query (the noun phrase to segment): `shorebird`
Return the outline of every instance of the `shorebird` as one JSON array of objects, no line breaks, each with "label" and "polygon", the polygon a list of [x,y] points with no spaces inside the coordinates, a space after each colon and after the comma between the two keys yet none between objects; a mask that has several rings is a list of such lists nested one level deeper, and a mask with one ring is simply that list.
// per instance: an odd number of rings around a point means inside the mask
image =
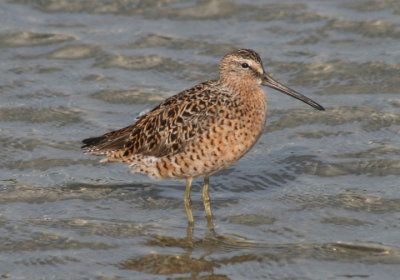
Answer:
[{"label": "shorebird", "polygon": [[105,157],[102,162],[125,162],[137,173],[143,173],[155,178],[163,179],[167,178],[186,179],[186,188],[184,199],[189,224],[193,224],[190,190],[193,178],[198,177],[204,177],[202,197],[207,217],[212,219],[209,194],[209,176],[233,164],[249,151],[260,137],[265,127],[267,106],[267,98],[260,86],[267,86],[294,97],[319,110],[325,110],[318,103],[278,82],[265,72],[260,56],[254,51],[250,49],[238,49],[224,56],[219,66],[219,78],[201,83],[168,98],[154,109],[141,117],[137,122],[124,128],[110,132],[100,136],[83,140],[82,148],[86,153]]}]

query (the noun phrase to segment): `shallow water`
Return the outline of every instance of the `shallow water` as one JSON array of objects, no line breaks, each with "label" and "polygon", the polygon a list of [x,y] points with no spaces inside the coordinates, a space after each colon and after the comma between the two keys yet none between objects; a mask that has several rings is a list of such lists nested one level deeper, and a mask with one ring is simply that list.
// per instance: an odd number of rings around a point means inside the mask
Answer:
[{"label": "shallow water", "polygon": [[[400,5],[398,1],[288,1],[157,1],[103,1],[22,0],[0,2],[0,222],[0,278],[23,279],[398,279],[400,272],[400,95]],[[276,79],[321,103],[328,110],[320,112],[282,94],[269,90],[269,116],[265,132],[255,147],[235,165],[211,177],[210,195],[214,217],[215,233],[209,230],[201,201],[201,180],[195,180],[192,192],[195,228],[188,228],[183,202],[184,181],[154,181],[144,176],[131,174],[127,166],[120,164],[101,165],[96,157],[83,155],[79,140],[130,124],[138,114],[155,106],[163,99],[197,83],[215,77],[219,61],[224,54],[237,47],[253,48],[259,52],[266,68]]]}]

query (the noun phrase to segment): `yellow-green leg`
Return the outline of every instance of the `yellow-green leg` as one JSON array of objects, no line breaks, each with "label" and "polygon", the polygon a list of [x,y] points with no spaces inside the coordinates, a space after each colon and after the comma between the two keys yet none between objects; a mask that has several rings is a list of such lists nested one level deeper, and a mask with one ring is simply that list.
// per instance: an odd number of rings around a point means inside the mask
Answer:
[{"label": "yellow-green leg", "polygon": [[205,176],[204,179],[204,183],[202,193],[202,198],[205,210],[206,213],[208,226],[211,231],[214,231],[213,218],[212,212],[211,209],[209,193],[209,176]]},{"label": "yellow-green leg", "polygon": [[191,177],[187,178],[186,179],[186,187],[184,199],[184,203],[186,211],[188,218],[188,222],[189,224],[193,224],[194,220],[193,218],[192,207],[192,203],[190,195],[190,191],[193,178]]}]

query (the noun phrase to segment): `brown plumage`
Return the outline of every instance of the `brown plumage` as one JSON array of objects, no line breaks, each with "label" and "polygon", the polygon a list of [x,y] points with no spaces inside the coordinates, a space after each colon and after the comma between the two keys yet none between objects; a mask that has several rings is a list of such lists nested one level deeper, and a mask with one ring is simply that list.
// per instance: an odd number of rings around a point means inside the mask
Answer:
[{"label": "brown plumage", "polygon": [[265,125],[267,104],[266,96],[260,86],[264,85],[272,87],[300,100],[320,110],[325,110],[322,106],[308,98],[288,88],[277,82],[264,72],[263,64],[258,54],[252,50],[246,49],[240,49],[227,54],[221,61],[219,79],[207,81],[175,95],[167,99],[151,111],[143,116],[135,123],[125,128],[107,133],[101,136],[83,140],[84,145],[82,149],[89,154],[107,156],[103,162],[112,161],[124,162],[130,165],[134,172],[143,173],[156,178],[186,178],[185,204],[190,224],[193,220],[190,205],[190,187],[192,178],[202,176],[206,179],[202,193],[206,208],[207,216],[211,214],[209,207],[208,184],[209,176],[231,165],[241,158],[256,142],[262,133]]}]

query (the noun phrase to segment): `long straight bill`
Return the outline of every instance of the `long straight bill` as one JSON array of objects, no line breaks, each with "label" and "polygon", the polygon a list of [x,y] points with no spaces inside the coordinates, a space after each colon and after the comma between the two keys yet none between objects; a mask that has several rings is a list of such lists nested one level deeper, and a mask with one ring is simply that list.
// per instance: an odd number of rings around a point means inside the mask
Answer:
[{"label": "long straight bill", "polygon": [[319,110],[325,110],[324,107],[319,104],[311,99],[293,90],[278,82],[268,75],[264,73],[262,85],[267,86],[282,92],[290,96],[302,101],[307,104]]}]

